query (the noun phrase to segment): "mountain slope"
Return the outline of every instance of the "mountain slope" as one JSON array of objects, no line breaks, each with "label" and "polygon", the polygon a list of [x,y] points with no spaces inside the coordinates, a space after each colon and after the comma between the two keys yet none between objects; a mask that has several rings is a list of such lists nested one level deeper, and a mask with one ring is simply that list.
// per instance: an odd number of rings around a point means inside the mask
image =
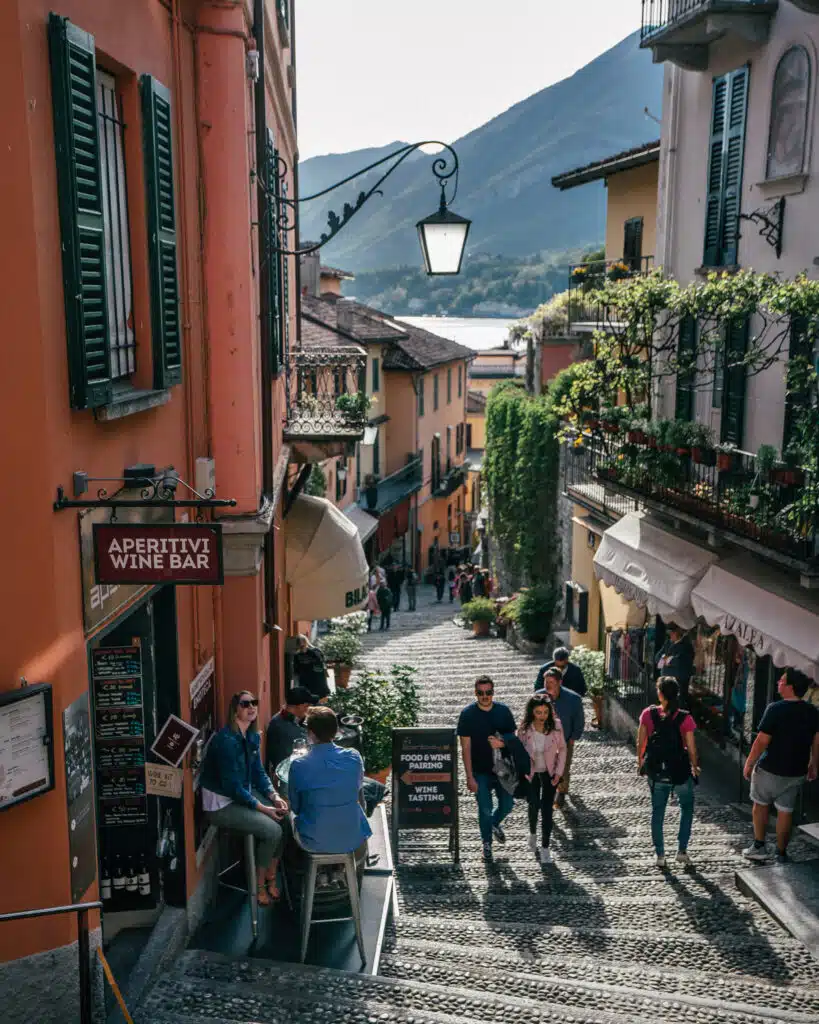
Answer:
[{"label": "mountain slope", "polygon": [[[655,138],[658,128],[643,115],[644,106],[658,111],[661,101],[662,68],[652,64],[650,54],[639,49],[637,36],[633,34],[571,76],[522,101],[455,143],[461,164],[460,187],[454,210],[473,219],[469,251],[508,255],[525,255],[544,250],[556,251],[576,248],[602,239],[605,207],[601,184],[561,194],[550,185],[552,175]],[[431,171],[431,158],[422,156],[406,163],[384,185],[384,198],[374,197],[324,252],[324,259],[354,271],[419,263],[415,222],[435,210],[438,192]],[[316,238],[325,230],[327,209],[339,210],[374,178],[368,175],[339,190],[335,195],[311,203],[302,209],[302,238]],[[309,159],[300,167],[300,185],[303,196],[329,184],[333,178],[328,161],[335,161],[335,170],[345,170],[338,177],[351,173],[356,161],[333,156]],[[366,164],[389,150],[381,149],[345,155]]]}]

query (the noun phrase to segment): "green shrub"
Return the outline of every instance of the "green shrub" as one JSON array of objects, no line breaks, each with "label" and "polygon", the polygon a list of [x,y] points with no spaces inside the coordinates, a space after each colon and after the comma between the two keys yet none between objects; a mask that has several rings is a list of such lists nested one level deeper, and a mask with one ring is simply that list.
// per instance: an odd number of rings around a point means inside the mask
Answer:
[{"label": "green shrub", "polygon": [[395,663],[388,672],[364,671],[358,677],[354,688],[337,691],[327,701],[339,717],[354,714],[362,717],[362,754],[367,772],[377,773],[390,766],[392,758],[392,732],[394,728],[411,728],[417,726],[420,707],[420,700],[416,680],[417,670],[410,666]]},{"label": "green shrub", "polygon": [[583,645],[573,648],[569,660],[580,668],[586,681],[589,695],[594,696],[600,695],[606,690],[605,669],[605,657],[604,652],[594,650]]},{"label": "green shrub", "polygon": [[362,649],[362,644],[357,634],[347,629],[335,629],[320,639],[318,645],[328,663],[352,666]]},{"label": "green shrub", "polygon": [[544,583],[532,587],[522,592],[517,600],[518,604],[517,620],[524,637],[531,642],[540,643],[546,640],[550,631],[559,594],[553,585]]},{"label": "green shrub", "polygon": [[470,623],[481,622],[493,622],[495,619],[495,606],[493,601],[488,598],[482,597],[478,597],[467,603],[463,606],[461,614],[465,621]]}]

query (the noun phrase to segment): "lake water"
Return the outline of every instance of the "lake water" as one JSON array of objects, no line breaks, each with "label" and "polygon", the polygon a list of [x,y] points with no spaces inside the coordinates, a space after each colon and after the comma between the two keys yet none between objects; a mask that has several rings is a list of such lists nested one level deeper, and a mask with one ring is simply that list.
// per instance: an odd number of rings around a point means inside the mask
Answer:
[{"label": "lake water", "polygon": [[472,318],[422,316],[396,318],[461,344],[478,351],[501,347],[507,336],[509,327],[518,321],[514,319],[476,317]]}]

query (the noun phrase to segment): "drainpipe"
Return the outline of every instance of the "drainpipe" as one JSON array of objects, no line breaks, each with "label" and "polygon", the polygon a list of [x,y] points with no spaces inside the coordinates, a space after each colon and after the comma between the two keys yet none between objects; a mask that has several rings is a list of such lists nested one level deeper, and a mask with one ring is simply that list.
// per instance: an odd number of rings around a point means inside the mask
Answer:
[{"label": "drainpipe", "polygon": [[[254,86],[257,204],[257,230],[259,281],[259,301],[261,349],[261,423],[263,504],[272,499],[274,480],[273,453],[273,417],[272,398],[273,378],[271,353],[264,341],[264,325],[269,323],[272,312],[269,303],[269,278],[274,269],[268,262],[265,244],[266,232],[263,228],[261,216],[268,201],[264,191],[263,176],[266,160],[267,126],[266,115],[264,0],[254,0],[253,30],[256,49],[259,55],[259,74]],[[273,628],[276,617],[275,555],[274,535],[272,526],[264,537],[264,561],[265,629],[269,636],[271,677],[277,652]]]}]

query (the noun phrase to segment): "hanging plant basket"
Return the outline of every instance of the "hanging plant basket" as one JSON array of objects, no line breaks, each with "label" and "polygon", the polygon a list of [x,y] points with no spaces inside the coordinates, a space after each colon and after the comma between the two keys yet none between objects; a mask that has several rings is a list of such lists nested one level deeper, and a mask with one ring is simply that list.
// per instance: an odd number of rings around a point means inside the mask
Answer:
[{"label": "hanging plant basket", "polygon": [[627,440],[633,444],[646,444],[647,440],[646,434],[641,430],[631,430],[627,432]]},{"label": "hanging plant basket", "polygon": [[779,467],[771,470],[771,479],[773,483],[779,484],[785,486],[803,486],[805,478],[805,471],[797,467]]},{"label": "hanging plant basket", "polygon": [[692,456],[693,460],[696,464],[711,467],[715,466],[716,462],[716,453],[713,449],[694,447],[692,450]]},{"label": "hanging plant basket", "polygon": [[603,421],[601,425],[604,432],[611,434],[616,434],[620,432],[620,427],[617,423],[610,421]]},{"label": "hanging plant basket", "polygon": [[717,455],[717,467],[719,472],[729,472],[734,469],[735,461],[735,454],[728,452],[719,452]]}]

